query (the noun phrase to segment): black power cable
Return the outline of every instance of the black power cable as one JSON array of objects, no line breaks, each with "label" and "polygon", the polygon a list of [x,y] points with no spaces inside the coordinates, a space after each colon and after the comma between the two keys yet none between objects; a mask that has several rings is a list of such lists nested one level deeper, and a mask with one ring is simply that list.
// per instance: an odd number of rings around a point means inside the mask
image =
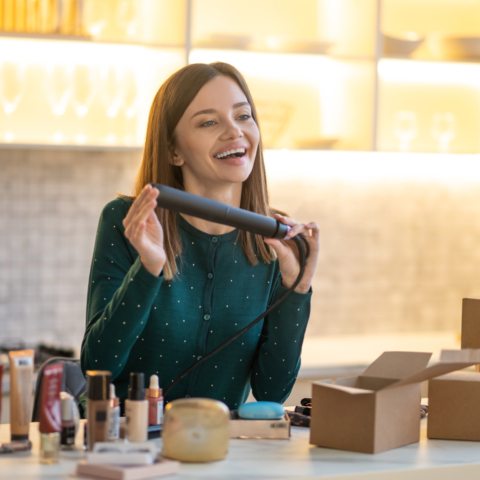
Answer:
[{"label": "black power cable", "polygon": [[164,397],[166,397],[170,390],[187,375],[204,362],[209,359],[221,350],[234,341],[255,325],[283,302],[293,291],[297,286],[301,280],[305,271],[306,261],[310,253],[310,248],[308,242],[305,237],[301,235],[298,235],[292,238],[298,248],[300,269],[298,276],[293,285],[287,290],[282,297],[248,325],[235,334],[195,363],[177,377],[164,391]]}]

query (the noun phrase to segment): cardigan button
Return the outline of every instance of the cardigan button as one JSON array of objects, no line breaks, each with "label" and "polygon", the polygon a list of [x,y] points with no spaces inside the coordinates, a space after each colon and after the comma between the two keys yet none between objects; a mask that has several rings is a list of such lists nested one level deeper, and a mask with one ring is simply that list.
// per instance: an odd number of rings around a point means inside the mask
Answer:
[{"label": "cardigan button", "polygon": [[210,320],[210,316],[211,315],[207,314],[205,315],[204,316],[204,320],[206,321]]},{"label": "cardigan button", "polygon": [[212,237],[212,242],[216,243],[217,241],[218,243],[218,237],[214,237],[216,236]]},{"label": "cardigan button", "polygon": [[214,275],[212,273],[208,273],[207,277],[208,279],[212,279]]},{"label": "cardigan button", "polygon": [[187,395],[186,393],[185,398],[190,398],[191,397],[188,393]]},{"label": "cardigan button", "polygon": [[200,360],[202,357],[203,356],[199,356],[198,355],[197,360]]}]

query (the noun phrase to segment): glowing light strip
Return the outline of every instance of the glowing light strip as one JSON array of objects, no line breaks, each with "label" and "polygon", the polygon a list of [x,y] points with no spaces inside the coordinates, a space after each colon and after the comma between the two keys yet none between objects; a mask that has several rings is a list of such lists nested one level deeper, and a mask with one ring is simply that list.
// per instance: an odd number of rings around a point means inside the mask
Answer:
[{"label": "glowing light strip", "polygon": [[261,53],[246,51],[245,52],[229,50],[195,49],[190,54],[190,63],[209,63],[220,60],[230,63],[240,70],[244,75],[254,75],[258,77],[271,77],[278,78],[281,71],[281,81],[297,80],[297,81],[317,83],[321,76],[328,72],[335,60],[323,56],[305,55],[300,54],[296,55],[291,55],[271,53]]},{"label": "glowing light strip", "polygon": [[319,182],[342,181],[357,183],[398,182],[437,182],[451,185],[480,184],[480,154],[436,154],[414,153],[362,152],[320,151],[292,151],[284,150],[265,150],[265,159],[267,171],[267,176],[270,182],[290,182],[296,180],[318,184]]},{"label": "glowing light strip", "polygon": [[8,38],[0,38],[1,60],[25,64],[49,64],[53,63],[70,64],[122,64],[142,63],[150,53],[156,52],[160,50],[144,46],[118,44],[106,44],[100,43],[63,40]]},{"label": "glowing light strip", "polygon": [[426,62],[402,60],[381,60],[378,65],[378,72],[382,81],[398,83],[403,83],[407,82],[411,83],[448,84],[462,84],[480,87],[480,65],[467,63]]}]

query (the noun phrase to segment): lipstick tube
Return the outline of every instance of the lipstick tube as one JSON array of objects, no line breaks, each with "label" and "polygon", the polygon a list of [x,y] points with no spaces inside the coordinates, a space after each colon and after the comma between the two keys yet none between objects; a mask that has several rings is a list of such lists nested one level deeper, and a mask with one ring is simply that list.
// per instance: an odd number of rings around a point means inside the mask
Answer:
[{"label": "lipstick tube", "polygon": [[63,365],[59,362],[46,366],[43,370],[41,392],[41,396],[40,419],[39,428],[41,440],[40,451],[40,462],[46,464],[51,464],[58,463],[59,452],[60,448],[60,433],[62,429],[62,420],[60,394],[63,375]]}]

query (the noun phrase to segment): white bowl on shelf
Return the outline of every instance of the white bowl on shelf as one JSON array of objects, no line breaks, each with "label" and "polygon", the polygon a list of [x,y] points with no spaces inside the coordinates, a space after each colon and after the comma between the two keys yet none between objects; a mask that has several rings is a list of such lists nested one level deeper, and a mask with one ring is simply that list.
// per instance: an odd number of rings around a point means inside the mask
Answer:
[{"label": "white bowl on shelf", "polygon": [[194,46],[200,48],[219,48],[224,49],[245,50],[249,46],[252,41],[252,37],[245,35],[238,35],[220,34],[222,33],[215,34],[215,33],[194,42]]},{"label": "white bowl on shelf", "polygon": [[420,47],[420,45],[424,42],[425,38],[418,35],[413,32],[410,32],[400,37],[396,37],[384,34],[383,35],[383,47],[385,55],[402,56],[409,56]]},{"label": "white bowl on shelf", "polygon": [[323,54],[327,54],[329,49],[332,45],[332,42],[320,40],[314,40],[294,38],[287,35],[271,35],[256,38],[248,46],[249,50],[262,51],[278,53],[300,53]]}]

